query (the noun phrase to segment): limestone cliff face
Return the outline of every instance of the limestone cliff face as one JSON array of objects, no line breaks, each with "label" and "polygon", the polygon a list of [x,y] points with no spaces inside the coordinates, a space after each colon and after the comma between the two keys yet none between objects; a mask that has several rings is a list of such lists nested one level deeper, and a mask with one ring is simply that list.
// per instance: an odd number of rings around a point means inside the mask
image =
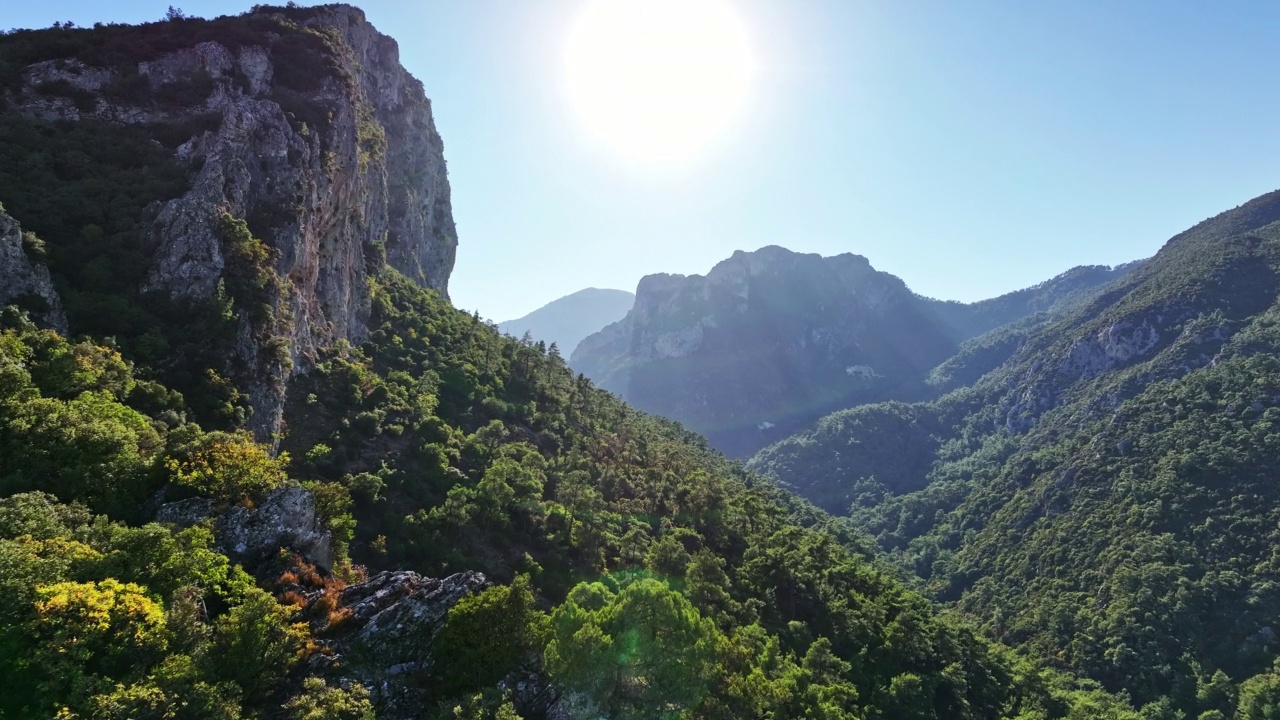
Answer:
[{"label": "limestone cliff face", "polygon": [[[7,99],[21,112],[48,119],[76,120],[87,117],[118,123],[184,123],[204,128],[175,150],[192,171],[190,191],[157,207],[145,233],[155,252],[145,289],[199,302],[211,301],[228,284],[229,265],[224,215],[247,221],[253,236],[272,249],[275,284],[267,322],[243,312],[236,344],[228,353],[228,372],[248,394],[254,412],[249,424],[262,438],[279,429],[284,386],[292,372],[305,372],[319,351],[341,340],[360,341],[367,332],[369,274],[385,262],[425,286],[445,294],[455,255],[456,237],[442,145],[423,86],[399,64],[397,42],[378,32],[358,9],[340,4],[311,8],[260,8],[244,16],[211,21],[206,32],[138,60],[92,66],[75,57],[39,62],[23,71],[24,88]],[[165,28],[139,31],[139,45]]]},{"label": "limestone cliff face", "polygon": [[772,246],[751,253],[738,252],[703,276],[653,275],[640,280],[633,310],[621,321],[584,340],[572,355],[571,365],[640,408],[676,419],[707,436],[714,446],[731,455],[746,455],[831,410],[883,397],[913,382],[956,349],[951,330],[929,312],[928,302],[912,294],[900,279],[874,269],[864,257],[848,254],[825,258]]},{"label": "limestone cliff face", "polygon": [[20,225],[0,208],[0,306],[15,301],[29,300],[37,320],[62,332],[66,332],[66,319],[47,267],[42,263],[31,258],[24,247],[23,234]]},{"label": "limestone cliff face", "polygon": [[570,358],[573,367],[640,408],[673,418],[706,435],[714,446],[730,455],[747,455],[802,428],[828,412],[885,399],[919,400],[934,392],[924,384],[930,369],[954,354],[963,340],[1037,312],[1053,318],[1087,301],[1099,289],[1140,265],[1077,268],[1036,286],[977,303],[944,302],[916,295],[898,277],[875,270],[865,258],[850,253],[825,258],[772,246],[753,252],[739,252],[714,267],[706,276],[654,275],[641,279],[632,311],[622,320],[583,340]]}]

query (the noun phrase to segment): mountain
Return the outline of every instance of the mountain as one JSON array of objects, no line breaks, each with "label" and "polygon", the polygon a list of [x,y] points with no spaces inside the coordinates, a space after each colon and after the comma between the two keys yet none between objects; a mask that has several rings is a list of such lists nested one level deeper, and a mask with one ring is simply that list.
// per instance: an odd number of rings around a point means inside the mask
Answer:
[{"label": "mountain", "polygon": [[113,338],[126,355],[163,369],[164,379],[192,399],[203,423],[228,429],[244,421],[263,439],[280,431],[284,389],[290,377],[311,367],[318,353],[341,342],[359,342],[368,334],[368,280],[384,261],[422,285],[445,292],[457,242],[441,143],[423,87],[399,65],[397,43],[373,29],[355,8],[334,5],[312,10],[281,8],[210,20],[180,18],[142,26],[63,27],[7,33],[0,43],[0,196],[8,214],[47,245],[47,263],[73,332]]},{"label": "mountain", "polygon": [[1129,273],[1147,262],[1141,260],[1112,267],[1104,266],[1079,266],[1034,286],[985,300],[967,304],[953,301],[934,301],[930,304],[934,312],[961,338],[972,338],[998,328],[1038,314],[1056,314],[1064,312],[1088,301],[1098,288]]},{"label": "mountain", "polygon": [[0,203],[0,276],[8,305],[0,318],[0,716],[30,718],[476,718],[819,717],[832,719],[1141,717],[1126,700],[988,640],[905,586],[848,526],[727,461],[677,424],[636,411],[570,369],[562,359],[453,308],[445,296],[454,245],[441,149],[421,87],[396,63],[396,47],[351,6],[285,6],[210,20],[171,15],[165,22],[11,32],[0,37]]},{"label": "mountain", "polygon": [[830,411],[892,398],[919,399],[932,392],[924,381],[930,370],[954,354],[962,340],[1035,312],[1058,312],[1092,289],[1126,273],[1129,268],[1078,268],[1037,287],[971,305],[920,298],[895,276],[875,270],[864,257],[848,254],[827,258],[771,246],[751,253],[739,252],[717,265],[705,276],[653,275],[640,280],[634,306],[624,319],[585,339],[570,357],[572,366],[642,410],[672,418],[707,436],[714,447],[733,457],[747,456],[765,445],[794,433]]},{"label": "mountain", "polygon": [[749,464],[826,508],[850,515],[903,565],[921,576],[935,596],[982,620],[993,635],[1130,694],[1140,703],[1163,696],[1188,716],[1231,716],[1237,696],[1276,686],[1269,673],[1280,651],[1274,620],[1280,610],[1280,572],[1275,563],[1280,497],[1273,480],[1280,451],[1273,425],[1280,414],[1280,334],[1280,198],[1277,191],[1208,220],[1171,239],[1154,258],[1065,315],[1045,324],[999,329],[968,348],[968,356],[990,370],[931,403],[870,405],[826,416],[810,429],[760,452]]},{"label": "mountain", "polygon": [[498,323],[499,331],[520,338],[529,332],[534,339],[550,344],[555,343],[562,353],[572,353],[582,339],[623,318],[634,303],[635,295],[629,292],[618,290],[587,288],[555,300],[523,317]]}]

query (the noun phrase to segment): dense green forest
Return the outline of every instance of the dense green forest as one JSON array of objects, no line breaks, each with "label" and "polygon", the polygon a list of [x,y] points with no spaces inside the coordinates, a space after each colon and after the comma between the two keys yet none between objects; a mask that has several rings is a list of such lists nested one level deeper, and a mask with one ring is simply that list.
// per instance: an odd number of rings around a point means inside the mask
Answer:
[{"label": "dense green forest", "polygon": [[[431,574],[478,568],[500,583],[455,606],[438,641],[434,675],[423,678],[447,716],[517,717],[497,682],[522,670],[544,675],[566,699],[620,717],[1120,717],[1124,702],[989,642],[907,589],[868,558],[844,526],[750,478],[673,424],[637,413],[567,370],[556,353],[500,336],[493,328],[388,271],[375,289],[377,330],[364,348],[344,347],[295,386],[287,453],[276,458],[244,435],[203,431],[187,420],[181,397],[145,380],[112,349],[36,329],[10,309],[0,341],[3,513],[5,710],[12,717],[254,717],[282,706],[302,718],[318,703],[364,718],[371,702],[359,685],[343,684],[344,664],[313,673],[340,610],[325,590],[302,601],[281,591],[280,566],[270,562],[253,577],[214,550],[208,525],[182,529],[146,523],[143,499],[165,486],[174,495],[209,494],[225,505],[251,505],[280,484],[302,482],[320,497],[336,537],[351,541],[351,555],[373,567],[409,567]],[[330,590],[364,575],[342,551],[331,580],[312,579]]]},{"label": "dense green forest", "polygon": [[1280,200],[1272,193],[1175,237],[1152,261],[1063,319],[1000,329],[972,341],[931,377],[941,389],[958,388],[930,403],[863,406],[829,416],[808,432],[763,451],[750,466],[773,475],[829,510],[848,515],[932,594],[984,623],[992,636],[1147,703],[1163,699],[1188,717],[1233,717],[1269,717],[1258,688],[1272,687],[1279,644],[1276,634],[1280,497],[1274,488],[1277,452],[1274,424],[1280,416],[1276,279],[1280,264],[1280,227],[1273,223]]},{"label": "dense green forest", "polygon": [[[341,591],[379,568],[405,568],[436,576],[477,569],[497,583],[454,607],[431,655],[438,660],[406,681],[427,693],[430,714],[445,717],[539,717],[551,698],[574,716],[651,717],[1089,717],[1131,714],[1127,701],[987,641],[897,582],[847,526],[744,473],[679,426],[636,412],[567,368],[557,350],[510,339],[386,268],[371,280],[370,338],[359,347],[341,342],[291,383],[279,451],[239,430],[247,416],[241,391],[217,373],[219,345],[230,341],[237,317],[261,311],[254,294],[272,283],[271,255],[244,220],[225,216],[226,289],[206,305],[175,305],[138,291],[150,249],[138,228],[149,202],[183,191],[183,167],[170,161],[173,145],[147,143],[148,128],[97,128],[120,141],[110,148],[91,142],[95,127],[8,115],[3,186],[9,211],[39,230],[26,250],[50,266],[67,306],[74,339],[36,328],[16,307],[4,311],[0,432],[6,603],[0,654],[5,685],[3,717],[128,718],[369,717],[389,669],[376,653],[343,653],[350,633]],[[312,492],[333,540],[336,561],[327,570],[291,554],[243,568],[218,549],[216,513],[256,507],[281,488],[300,485]],[[191,526],[152,523],[159,502],[212,498],[215,516]],[[502,682],[522,676],[546,689],[530,700]],[[62,158],[79,147],[78,164],[52,168],[40,158]]]},{"label": "dense green forest", "polygon": [[[49,269],[71,326],[66,337],[36,325],[19,303],[0,312],[0,718],[204,719],[271,718],[788,718],[886,720],[1277,717],[1280,695],[1276,658],[1276,518],[1270,487],[1277,397],[1274,271],[1280,238],[1256,206],[1218,229],[1194,233],[1068,317],[1050,313],[970,340],[928,380],[944,397],[932,403],[872,405],[828,418],[810,435],[774,449],[763,467],[816,500],[820,509],[722,456],[678,424],[638,412],[568,368],[557,347],[512,338],[385,265],[385,228],[347,255],[369,265],[357,288],[369,305],[352,336],[292,353],[291,285],[262,217],[218,207],[214,216],[222,274],[212,297],[176,300],[145,288],[159,241],[145,231],[159,203],[185,193],[200,164],[177,150],[221,127],[218,113],[190,112],[216,93],[250,85],[244,76],[217,87],[200,73],[153,87],[138,64],[210,41],[234,49],[269,46],[277,63],[269,105],[300,138],[334,119],[304,94],[331,79],[336,110],[358,114],[353,149],[386,136],[353,89],[355,62],[340,33],[303,25],[328,9],[287,6],[208,21],[174,14],[163,23],[19,31],[0,36],[0,203],[28,232],[22,252]],[[260,517],[282,497],[307,498],[328,538],[322,554],[284,546],[255,557],[227,538],[228,518]],[[100,99],[70,81],[28,87],[26,69],[46,60],[114,72],[103,97],[183,122],[120,122],[90,114]],[[417,601],[449,581],[467,590],[433,606],[442,617],[370,634],[388,582],[410,587]],[[1158,325],[1154,361],[1097,366],[1072,343],[1124,323],[1128,340]],[[279,433],[249,433],[254,372],[285,390]],[[84,117],[53,120],[8,105],[31,95],[70,102]],[[232,345],[260,346],[271,367],[231,367]],[[1056,291],[1013,298],[1018,314],[1060,301]],[[1037,358],[1072,357],[1073,385]],[[918,586],[878,556],[876,545],[921,576]],[[1092,269],[1078,278],[1087,286],[1113,271]],[[324,172],[371,173],[366,161]]]}]

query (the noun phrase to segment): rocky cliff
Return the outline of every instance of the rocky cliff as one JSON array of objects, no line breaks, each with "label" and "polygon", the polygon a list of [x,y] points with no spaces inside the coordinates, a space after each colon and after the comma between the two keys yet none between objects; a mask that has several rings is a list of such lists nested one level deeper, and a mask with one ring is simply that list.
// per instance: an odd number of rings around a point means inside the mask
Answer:
[{"label": "rocky cliff", "polygon": [[1100,286],[1124,275],[1130,268],[1077,268],[1035,287],[974,304],[938,301],[913,294],[898,277],[875,270],[865,258],[848,253],[828,258],[768,246],[752,253],[740,252],[715,266],[706,276],[654,275],[641,279],[632,311],[622,320],[583,340],[571,357],[573,367],[642,409],[676,419],[706,435],[714,446],[731,455],[745,455],[786,436],[833,410],[885,399],[920,399],[932,391],[924,382],[929,370],[955,353],[963,340],[1039,311],[1049,316],[1081,303]]},{"label": "rocky cliff", "polygon": [[633,309],[623,320],[584,340],[572,355],[572,366],[640,408],[676,419],[707,436],[713,445],[731,455],[747,454],[830,410],[882,398],[916,380],[956,349],[951,330],[929,313],[927,303],[911,293],[900,279],[874,269],[864,257],[848,254],[825,258],[772,246],[751,253],[739,252],[714,267],[706,276],[654,275],[640,280]]},{"label": "rocky cliff", "polygon": [[40,253],[43,243],[32,234],[25,236],[19,224],[0,207],[0,306],[16,302],[24,306],[51,328],[66,332],[66,320],[58,295],[53,285],[48,269],[40,259],[31,257],[33,253]]},{"label": "rocky cliff", "polygon": [[[138,231],[141,260],[147,268],[140,287],[118,289],[187,304],[232,303],[236,331],[216,370],[231,377],[248,396],[252,428],[263,438],[279,430],[284,386],[290,374],[306,371],[320,350],[343,340],[360,341],[367,331],[370,274],[387,263],[425,287],[445,293],[457,243],[442,145],[423,86],[399,64],[397,42],[378,32],[358,9],[340,4],[309,8],[259,6],[245,16],[205,20],[180,18],[138,27],[59,28],[61,43],[41,42],[39,54],[24,49],[22,32],[10,36],[2,47],[6,74],[0,105],[36,121],[145,129],[186,173],[185,190],[148,204]],[[58,270],[74,275],[74,258],[64,258]]]}]

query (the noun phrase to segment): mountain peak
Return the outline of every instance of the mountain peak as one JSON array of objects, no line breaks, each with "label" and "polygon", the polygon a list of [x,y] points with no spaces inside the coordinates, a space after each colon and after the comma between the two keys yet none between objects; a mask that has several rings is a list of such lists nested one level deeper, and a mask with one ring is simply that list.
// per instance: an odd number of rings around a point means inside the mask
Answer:
[{"label": "mountain peak", "polygon": [[956,348],[949,329],[935,318],[898,277],[875,270],[866,258],[848,252],[830,258],[771,245],[750,252],[738,251],[703,275],[650,274],[639,281],[634,305],[624,320],[584,339],[571,356],[571,365],[642,409],[675,418],[707,436],[714,446],[731,455],[744,455],[830,409],[875,398],[927,371]]},{"label": "mountain peak", "polygon": [[499,330],[521,339],[527,332],[535,339],[549,344],[554,343],[564,355],[568,356],[586,336],[621,319],[632,306],[636,295],[625,291],[612,289],[585,288],[553,301],[523,317],[498,323]]}]

